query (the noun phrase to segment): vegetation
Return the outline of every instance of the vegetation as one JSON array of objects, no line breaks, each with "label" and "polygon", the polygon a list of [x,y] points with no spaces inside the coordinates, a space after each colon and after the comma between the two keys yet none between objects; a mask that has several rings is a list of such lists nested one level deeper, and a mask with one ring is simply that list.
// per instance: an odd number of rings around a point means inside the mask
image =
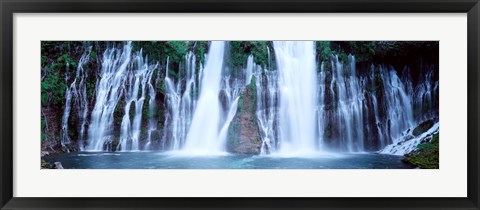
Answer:
[{"label": "vegetation", "polygon": [[230,50],[230,59],[227,59],[228,63],[226,64],[232,66],[232,68],[237,69],[245,66],[248,56],[252,55],[255,63],[265,68],[268,64],[268,52],[271,47],[271,42],[265,41],[233,41],[229,43]]},{"label": "vegetation", "polygon": [[431,141],[427,143],[420,144],[417,146],[417,150],[411,153],[407,154],[405,160],[404,158],[404,162],[417,166],[423,169],[438,169],[439,167],[439,133],[433,135]]}]

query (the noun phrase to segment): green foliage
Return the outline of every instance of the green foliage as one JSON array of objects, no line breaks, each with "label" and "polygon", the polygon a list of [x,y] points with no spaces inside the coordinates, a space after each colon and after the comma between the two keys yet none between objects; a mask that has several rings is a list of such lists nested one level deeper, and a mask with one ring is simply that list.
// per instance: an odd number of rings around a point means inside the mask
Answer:
[{"label": "green foliage", "polygon": [[173,78],[178,79],[179,78],[179,74],[173,70],[169,68],[168,69],[168,73],[170,78]]},{"label": "green foliage", "polygon": [[329,57],[332,53],[332,51],[330,47],[330,41],[317,41],[316,44],[316,48],[317,54],[319,57],[321,61],[328,61]]},{"label": "green foliage", "polygon": [[[339,53],[338,52],[339,61],[340,59],[343,63],[344,61],[344,64],[348,64],[348,57],[347,53],[343,50]],[[345,68],[344,70],[346,70]]]},{"label": "green foliage", "polygon": [[89,55],[91,60],[96,60],[97,53],[95,51],[91,51]]},{"label": "green foliage", "polygon": [[194,52],[194,55],[195,53],[197,63],[196,64],[197,71],[199,70],[200,66],[200,64],[204,64],[205,62],[205,54],[207,53],[208,49],[208,42],[206,41],[196,41],[192,42],[189,42],[188,45],[188,49]]},{"label": "green foliage", "polygon": [[377,48],[377,42],[375,41],[349,41],[348,43],[350,52],[355,55],[356,55],[356,61],[359,62],[363,62],[371,60],[376,54]]},{"label": "green foliage", "polygon": [[59,105],[63,104],[65,91],[66,91],[67,86],[61,76],[59,76],[60,72],[56,72],[54,73],[48,74],[41,83],[41,100],[42,106],[46,106],[51,103],[55,105]]},{"label": "green foliage", "polygon": [[57,58],[57,66],[55,67],[62,68],[67,66],[68,63],[70,69],[76,69],[77,67],[77,62],[67,54],[64,54]]},{"label": "green foliage", "polygon": [[227,60],[228,65],[233,66],[231,67],[236,68],[244,66],[246,62],[249,55],[249,53],[246,49],[246,42],[240,41],[233,41],[229,43],[230,45],[230,59]]},{"label": "green foliage", "polygon": [[[255,104],[257,100],[256,89],[256,77],[254,74],[251,79],[251,82],[246,87],[249,91],[249,95],[252,97],[251,102],[251,103]],[[249,111],[254,114],[255,114],[256,108],[256,106],[250,106],[251,111],[250,109]]]},{"label": "green foliage", "polygon": [[237,112],[240,112],[243,108],[244,96],[245,98],[244,94],[241,94],[238,100],[237,105]]},{"label": "green foliage", "polygon": [[184,60],[187,52],[187,42],[179,41],[167,41],[162,43],[164,46],[162,53],[164,57],[168,56],[173,62],[179,62]]},{"label": "green foliage", "polygon": [[253,41],[249,42],[246,43],[249,43],[248,47],[250,47],[250,52],[253,56],[254,60],[255,63],[263,67],[265,67],[268,63],[268,54],[269,42],[265,41]]},{"label": "green foliage", "polygon": [[245,65],[249,55],[252,55],[255,63],[263,67],[265,67],[268,63],[268,51],[270,47],[270,42],[266,41],[229,41],[230,47],[230,59],[227,60],[227,64],[236,69]]},{"label": "green foliage", "polygon": [[406,155],[406,158],[403,160],[406,162],[424,169],[438,169],[439,167],[439,133],[435,134],[434,134],[431,141],[427,143],[420,144],[417,146],[418,150]]},{"label": "green foliage", "polygon": [[41,102],[42,106],[54,105],[59,106],[63,105],[65,92],[67,87],[65,80],[65,73],[67,70],[67,65],[71,75],[75,71],[78,65],[77,61],[83,51],[78,52],[76,51],[70,53],[72,46],[81,46],[82,43],[78,42],[57,42],[41,41],[41,64],[42,76],[43,78],[41,82]]},{"label": "green foliage", "polygon": [[187,52],[188,42],[186,41],[137,41],[132,43],[132,49],[134,52],[138,51],[142,48],[142,54],[147,55],[151,58],[155,60],[160,59],[161,62],[165,62],[168,57],[170,62],[177,63],[184,60]]},{"label": "green foliage", "polygon": [[160,93],[164,94],[166,93],[166,89],[165,78],[164,79],[163,77],[159,79],[158,84],[156,87],[157,92],[162,92]]}]

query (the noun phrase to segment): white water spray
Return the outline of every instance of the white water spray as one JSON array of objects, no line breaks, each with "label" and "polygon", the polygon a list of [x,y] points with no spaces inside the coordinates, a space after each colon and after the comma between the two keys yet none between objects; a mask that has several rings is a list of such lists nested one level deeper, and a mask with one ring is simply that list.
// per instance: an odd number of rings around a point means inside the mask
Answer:
[{"label": "white water spray", "polygon": [[190,154],[211,155],[221,153],[225,151],[225,142],[218,138],[219,134],[220,121],[222,118],[222,111],[219,99],[220,86],[222,75],[223,62],[225,42],[221,41],[213,41],[210,47],[203,74],[199,97],[188,134],[184,150],[186,153]]},{"label": "white water spray", "polygon": [[280,148],[279,152],[287,155],[294,154],[309,154],[315,152],[316,144],[317,140],[315,126],[316,122],[317,85],[315,55],[315,47],[314,42],[302,41],[284,41],[286,42],[275,41],[274,46],[278,69],[279,78],[278,87],[280,92],[279,99]]}]

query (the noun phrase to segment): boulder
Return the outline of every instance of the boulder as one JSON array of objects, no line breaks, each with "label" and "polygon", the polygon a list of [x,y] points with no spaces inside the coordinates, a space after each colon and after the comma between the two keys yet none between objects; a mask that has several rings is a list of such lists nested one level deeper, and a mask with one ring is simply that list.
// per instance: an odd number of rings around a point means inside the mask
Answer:
[{"label": "boulder", "polygon": [[255,76],[253,76],[249,85],[242,92],[238,101],[237,111],[229,127],[227,147],[230,152],[238,154],[253,154],[255,155],[260,153],[262,141],[261,142],[260,132],[256,115],[256,80]]},{"label": "boulder", "polygon": [[434,125],[434,121],[432,120],[428,120],[421,123],[413,130],[412,135],[414,135],[416,137],[427,131]]}]

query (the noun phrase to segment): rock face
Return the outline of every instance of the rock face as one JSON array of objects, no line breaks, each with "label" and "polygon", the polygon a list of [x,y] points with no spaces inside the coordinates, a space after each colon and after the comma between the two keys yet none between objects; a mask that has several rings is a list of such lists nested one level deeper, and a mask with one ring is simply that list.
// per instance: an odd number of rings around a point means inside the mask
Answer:
[{"label": "rock face", "polygon": [[[432,119],[421,124],[415,129],[409,129],[404,136],[398,139],[394,140],[394,143],[388,145],[383,149],[378,152],[384,154],[401,155],[405,155],[414,151],[418,149],[417,145],[430,142],[433,138],[433,136],[439,133],[439,122],[434,122]],[[418,127],[419,128],[422,127],[422,132],[416,136],[413,134]],[[430,121],[434,123],[434,124],[430,126]]]},{"label": "rock face", "polygon": [[256,79],[253,75],[251,82],[245,89],[241,94],[238,103],[237,111],[230,125],[228,135],[229,136],[227,144],[229,152],[240,154],[259,154],[261,146],[261,140],[259,128],[256,115],[256,88],[255,81]]},{"label": "rock face", "polygon": [[432,120],[428,120],[424,122],[423,122],[416,127],[413,131],[412,133],[415,137],[418,136],[427,131],[434,125],[434,121]]}]

